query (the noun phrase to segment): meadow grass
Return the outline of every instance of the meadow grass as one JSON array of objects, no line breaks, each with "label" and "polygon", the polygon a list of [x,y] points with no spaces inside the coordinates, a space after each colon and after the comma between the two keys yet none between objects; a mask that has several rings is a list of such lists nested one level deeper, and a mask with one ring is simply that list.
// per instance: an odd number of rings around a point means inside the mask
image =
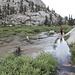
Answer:
[{"label": "meadow grass", "polygon": [[[17,26],[13,27],[12,25],[12,27],[8,26],[0,26],[0,41],[2,37],[2,39],[5,38],[10,37],[19,36],[23,39],[24,38],[27,36],[31,37],[30,38],[30,39],[34,39],[34,40],[38,38],[34,36],[37,34],[43,32],[50,32],[48,31],[53,30],[57,33],[59,33],[60,32],[59,28],[61,27],[57,26],[55,27],[53,26],[54,27],[42,26]],[[72,29],[73,27],[72,26],[64,25],[63,24],[64,32],[65,33],[66,33]],[[52,34],[53,34],[53,33],[52,32]],[[50,33],[50,35],[51,35],[51,34]],[[12,39],[11,38],[11,40],[12,40]]]},{"label": "meadow grass", "polygon": [[[41,32],[53,30],[58,33],[60,31],[58,25],[57,27],[53,27],[43,26],[20,26],[10,27],[6,26],[8,27],[0,26],[0,37],[8,37],[12,35],[20,35],[24,36],[22,35],[27,36],[25,35],[31,33],[32,34],[36,34]],[[64,33],[66,33],[74,27],[70,26],[63,25],[64,31]]]}]

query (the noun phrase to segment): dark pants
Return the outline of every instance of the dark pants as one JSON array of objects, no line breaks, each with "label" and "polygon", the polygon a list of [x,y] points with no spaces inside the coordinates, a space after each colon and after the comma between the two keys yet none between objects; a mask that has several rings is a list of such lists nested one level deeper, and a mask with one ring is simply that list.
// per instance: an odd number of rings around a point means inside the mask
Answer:
[{"label": "dark pants", "polygon": [[63,30],[60,31],[61,35],[63,34],[62,31]]}]

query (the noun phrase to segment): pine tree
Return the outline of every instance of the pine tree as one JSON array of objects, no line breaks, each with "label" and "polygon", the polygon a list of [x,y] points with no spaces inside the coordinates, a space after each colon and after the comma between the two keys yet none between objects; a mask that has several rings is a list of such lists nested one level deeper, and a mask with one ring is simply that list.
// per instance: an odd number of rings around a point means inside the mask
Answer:
[{"label": "pine tree", "polygon": [[10,2],[10,0],[7,0],[7,2]]},{"label": "pine tree", "polygon": [[52,19],[52,14],[48,15],[50,16],[50,24],[51,26],[53,22]]},{"label": "pine tree", "polygon": [[71,17],[69,14],[69,18],[68,23],[69,25],[73,25],[74,23],[74,21],[71,14]]},{"label": "pine tree", "polygon": [[34,12],[34,3],[32,1],[31,6],[32,4],[31,8]]},{"label": "pine tree", "polygon": [[35,11],[36,12],[40,11],[40,6],[38,5],[34,5],[36,6]]},{"label": "pine tree", "polygon": [[59,14],[58,21],[58,25],[60,25],[61,27],[62,23],[62,18]]},{"label": "pine tree", "polygon": [[10,9],[10,13],[11,15],[15,13],[15,11],[14,7],[11,7]]},{"label": "pine tree", "polygon": [[1,6],[0,7],[0,13],[2,13]]},{"label": "pine tree", "polygon": [[67,25],[68,18],[66,15],[65,17],[64,20],[65,18],[65,23],[63,23]]},{"label": "pine tree", "polygon": [[3,12],[7,12],[6,11],[7,8],[5,4],[3,7]]},{"label": "pine tree", "polygon": [[24,7],[23,11],[26,12],[27,10],[26,5],[24,5]]},{"label": "pine tree", "polygon": [[21,3],[20,6],[20,13],[24,12],[23,11],[23,0],[21,0],[20,3]]},{"label": "pine tree", "polygon": [[46,15],[45,18],[44,24],[47,25],[48,25],[48,17]]},{"label": "pine tree", "polygon": [[14,2],[14,0],[11,1]]},{"label": "pine tree", "polygon": [[3,12],[2,12],[4,16],[5,18],[7,14],[6,15],[7,8],[5,4],[3,7]]},{"label": "pine tree", "polygon": [[49,6],[47,7],[47,11],[50,11]]},{"label": "pine tree", "polygon": [[10,6],[8,2],[6,9],[7,7],[6,14],[9,15],[9,10]]},{"label": "pine tree", "polygon": [[1,5],[0,8],[0,19],[2,19],[2,14]]},{"label": "pine tree", "polygon": [[38,11],[37,6],[38,5],[34,5],[36,6],[35,11],[36,13]]}]

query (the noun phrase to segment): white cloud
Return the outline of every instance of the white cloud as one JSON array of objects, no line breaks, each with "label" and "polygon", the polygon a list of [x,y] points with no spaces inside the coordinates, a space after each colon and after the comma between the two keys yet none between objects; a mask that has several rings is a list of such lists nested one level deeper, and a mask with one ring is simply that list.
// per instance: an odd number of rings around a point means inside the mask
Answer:
[{"label": "white cloud", "polygon": [[51,10],[53,8],[56,12],[57,13],[64,17],[65,16],[69,16],[70,13],[73,17],[74,19],[75,17],[75,6],[74,8],[75,1],[73,0],[42,0],[46,5],[47,7],[48,5]]}]

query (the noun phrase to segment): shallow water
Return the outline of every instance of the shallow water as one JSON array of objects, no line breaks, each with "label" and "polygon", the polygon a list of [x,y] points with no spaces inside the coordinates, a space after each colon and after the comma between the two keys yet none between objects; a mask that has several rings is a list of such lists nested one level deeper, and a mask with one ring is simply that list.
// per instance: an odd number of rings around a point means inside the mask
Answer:
[{"label": "shallow water", "polygon": [[[55,39],[56,41],[57,36],[55,35],[53,36],[49,36],[45,38],[41,39],[38,40],[36,44],[38,44],[39,49],[41,46],[42,50],[44,50],[46,52],[50,52],[53,56],[55,52],[55,51],[53,47],[54,43]],[[33,53],[32,56],[34,56],[34,57],[38,55],[40,52],[36,53]]]},{"label": "shallow water", "polygon": [[70,50],[65,40],[64,41],[64,37],[61,42],[60,39],[58,39],[57,44],[56,53],[55,51],[56,55],[56,58],[58,58],[58,63],[63,65],[64,64],[68,64],[70,60],[71,55]]},{"label": "shallow water", "polygon": [[[33,43],[38,46],[36,47],[42,48],[43,51],[44,49],[44,51],[52,54],[54,56],[52,57],[58,58],[58,62],[57,60],[59,66],[58,75],[75,75],[74,71],[75,72],[74,66],[73,68],[69,62],[71,58],[71,55],[70,50],[65,40],[64,39],[63,37],[61,42],[60,39],[58,39],[56,44],[56,48],[52,47],[54,46],[54,43],[57,37],[57,35],[53,35],[55,36],[49,36],[45,38],[37,40],[37,42]],[[35,57],[39,54],[41,50],[40,51],[36,52],[33,53],[32,56]]]},{"label": "shallow water", "polygon": [[[56,49],[53,48],[54,44],[55,39],[56,41],[57,35],[56,35],[42,39],[38,40],[40,41],[36,43],[39,43],[39,47],[42,47],[42,50],[46,51],[44,52],[49,52],[56,58],[58,58],[58,63],[59,65],[68,64],[70,60],[70,56],[71,56],[70,50],[65,40],[64,41],[64,37],[61,42],[60,39],[57,40],[56,47],[57,45]],[[36,56],[41,52],[36,52],[38,53],[33,53],[32,56]]]}]

